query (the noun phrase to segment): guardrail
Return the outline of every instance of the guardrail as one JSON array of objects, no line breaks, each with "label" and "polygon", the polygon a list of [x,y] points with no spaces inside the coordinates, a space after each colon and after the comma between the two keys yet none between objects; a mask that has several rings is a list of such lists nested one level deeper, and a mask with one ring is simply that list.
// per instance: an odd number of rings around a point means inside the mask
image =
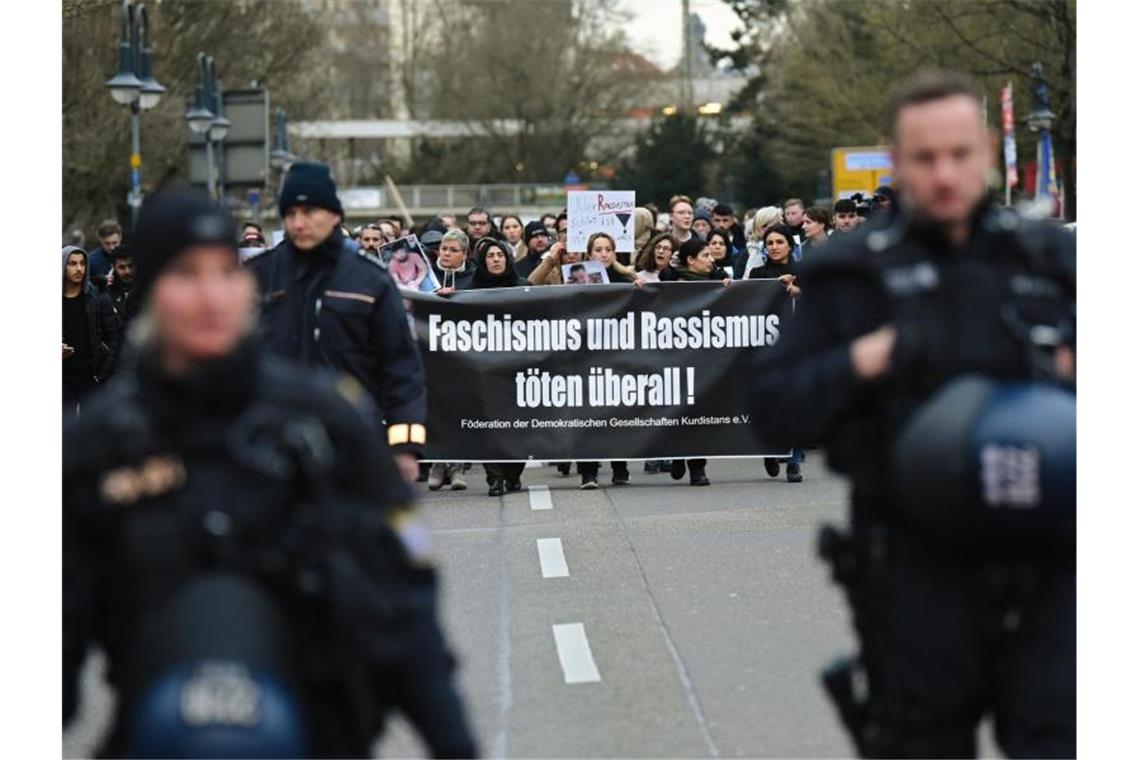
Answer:
[{"label": "guardrail", "polygon": [[[519,211],[525,209],[559,209],[565,207],[567,186],[558,184],[535,184],[397,185],[395,189],[411,214],[463,213],[475,206],[485,207],[494,213]],[[341,188],[338,194],[347,216],[357,216],[378,213],[399,213],[399,202],[385,186],[357,186]],[[608,184],[594,183],[569,186],[573,190],[608,189]]]}]

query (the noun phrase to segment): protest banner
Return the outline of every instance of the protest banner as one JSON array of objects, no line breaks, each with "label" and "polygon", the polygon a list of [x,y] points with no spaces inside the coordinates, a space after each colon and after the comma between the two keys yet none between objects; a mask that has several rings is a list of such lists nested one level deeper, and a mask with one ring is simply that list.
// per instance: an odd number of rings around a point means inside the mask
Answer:
[{"label": "protest banner", "polygon": [[787,449],[758,440],[746,398],[754,361],[771,352],[791,311],[791,302],[779,281],[760,280],[734,283],[651,283],[640,289],[623,284],[460,291],[450,298],[406,292],[415,337],[425,366],[429,408],[427,461],[466,461],[586,460],[786,455]]},{"label": "protest banner", "polygon": [[594,190],[567,192],[568,250],[587,253],[586,247],[589,236],[597,232],[605,232],[614,238],[616,252],[634,252],[634,227],[633,216],[636,205],[634,191]]}]

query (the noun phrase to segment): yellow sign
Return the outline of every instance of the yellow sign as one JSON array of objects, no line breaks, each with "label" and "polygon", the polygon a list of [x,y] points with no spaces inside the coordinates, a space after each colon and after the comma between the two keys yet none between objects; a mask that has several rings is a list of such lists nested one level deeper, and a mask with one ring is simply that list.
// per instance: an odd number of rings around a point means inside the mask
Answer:
[{"label": "yellow sign", "polygon": [[888,146],[836,148],[832,150],[832,200],[836,200],[849,197],[859,192],[869,195],[878,187],[891,184],[893,171]]},{"label": "yellow sign", "polygon": [[132,169],[139,169],[141,166],[141,155],[137,153],[131,154],[130,163]]}]

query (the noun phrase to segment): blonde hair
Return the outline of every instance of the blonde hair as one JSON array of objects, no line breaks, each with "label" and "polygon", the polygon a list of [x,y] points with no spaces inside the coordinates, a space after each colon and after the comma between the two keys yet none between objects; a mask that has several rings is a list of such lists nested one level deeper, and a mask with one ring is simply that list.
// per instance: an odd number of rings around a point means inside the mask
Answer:
[{"label": "blonde hair", "polygon": [[767,206],[759,209],[753,218],[750,229],[749,239],[755,241],[761,241],[763,233],[765,228],[774,224],[782,221],[782,213],[780,208],[773,206]]}]

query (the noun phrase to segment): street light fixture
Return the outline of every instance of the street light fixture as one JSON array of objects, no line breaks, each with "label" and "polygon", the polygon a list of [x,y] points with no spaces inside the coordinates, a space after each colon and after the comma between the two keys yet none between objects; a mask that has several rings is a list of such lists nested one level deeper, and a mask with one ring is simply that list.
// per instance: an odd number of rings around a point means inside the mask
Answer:
[{"label": "street light fixture", "polygon": [[139,115],[141,110],[149,110],[157,105],[165,91],[165,87],[158,83],[151,74],[152,52],[150,47],[148,18],[143,3],[133,5],[127,0],[122,1],[122,22],[119,49],[119,71],[106,83],[115,102],[130,107],[132,150],[130,159],[131,175],[131,189],[128,195],[128,204],[132,210],[132,220],[136,220],[138,211],[142,201],[141,184],[141,164],[139,126]]},{"label": "street light fixture", "polygon": [[119,70],[106,84],[110,89],[112,97],[116,102],[122,105],[130,105],[138,99],[142,87],[142,83],[134,72],[134,58],[132,46],[132,15],[128,0],[123,0],[122,26],[119,47]]},{"label": "street light fixture", "polygon": [[270,155],[271,166],[284,171],[296,160],[296,156],[290,152],[288,144],[288,137],[286,123],[286,114],[283,108],[277,108],[275,114],[275,121],[273,149]]},{"label": "street light fixture", "polygon": [[197,56],[197,71],[199,79],[195,89],[195,99],[193,107],[188,110],[185,117],[189,128],[196,134],[203,135],[206,149],[207,187],[211,198],[216,198],[214,163],[214,143],[223,141],[230,130],[231,122],[222,115],[222,97],[221,82],[217,79],[214,58],[200,51]]},{"label": "street light fixture", "polygon": [[[136,23],[132,39],[133,46],[137,56],[137,69],[141,86],[139,97],[139,107],[143,110],[149,110],[156,107],[167,89],[155,80],[152,74],[152,51],[149,38],[149,23],[144,4],[140,3],[135,8],[135,16],[140,23]],[[142,45],[138,43],[139,31],[141,27]]]}]

